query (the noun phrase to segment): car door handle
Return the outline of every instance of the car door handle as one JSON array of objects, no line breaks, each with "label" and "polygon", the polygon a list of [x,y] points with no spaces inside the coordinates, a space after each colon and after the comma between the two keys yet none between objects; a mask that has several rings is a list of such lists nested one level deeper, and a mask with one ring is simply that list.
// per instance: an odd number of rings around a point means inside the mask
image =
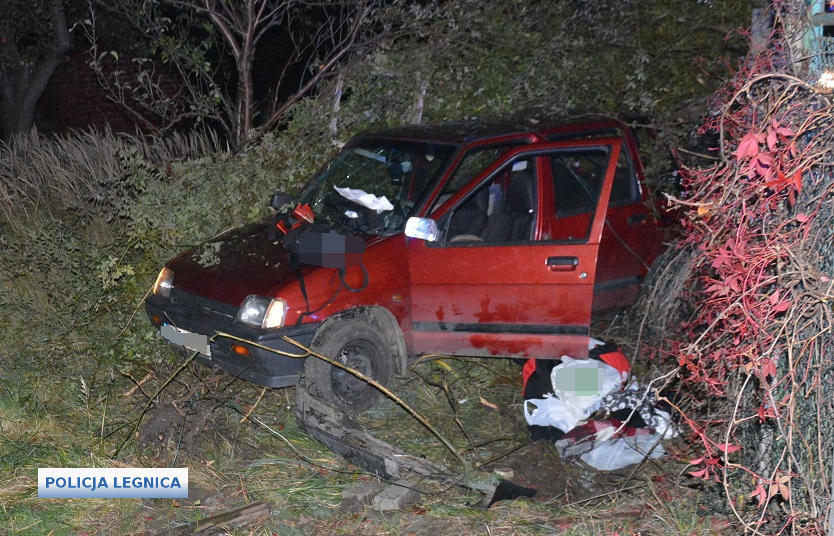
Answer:
[{"label": "car door handle", "polygon": [[546,258],[546,265],[550,271],[574,271],[580,262],[576,256],[554,256]]},{"label": "car door handle", "polygon": [[631,215],[627,219],[627,223],[631,226],[635,226],[646,222],[648,218],[647,214],[643,213],[639,213]]}]

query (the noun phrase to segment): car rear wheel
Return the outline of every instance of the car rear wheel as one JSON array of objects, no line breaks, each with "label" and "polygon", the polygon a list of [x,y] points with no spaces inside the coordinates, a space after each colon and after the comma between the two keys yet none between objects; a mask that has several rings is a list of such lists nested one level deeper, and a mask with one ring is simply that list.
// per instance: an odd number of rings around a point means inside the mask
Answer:
[{"label": "car rear wheel", "polygon": [[[386,386],[391,381],[394,371],[394,358],[386,338],[379,328],[357,317],[335,319],[317,334],[311,346],[313,350],[320,354],[359,372]],[[339,409],[354,413],[359,413],[371,407],[381,395],[376,387],[348,372],[332,365],[314,356],[308,356],[306,360],[304,369],[298,388],[306,390],[308,394]]]}]

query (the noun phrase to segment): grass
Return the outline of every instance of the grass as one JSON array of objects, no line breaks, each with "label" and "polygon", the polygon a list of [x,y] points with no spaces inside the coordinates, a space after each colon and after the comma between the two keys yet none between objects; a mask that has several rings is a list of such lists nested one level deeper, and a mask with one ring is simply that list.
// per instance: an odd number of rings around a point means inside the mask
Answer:
[{"label": "grass", "polygon": [[[42,368],[59,373],[44,375],[22,361],[18,367],[5,360],[0,369],[0,479],[0,508],[7,534],[155,534],[177,528],[222,511],[258,501],[270,503],[272,513],[262,528],[234,530],[233,534],[466,534],[631,534],[648,528],[656,534],[717,534],[715,521],[699,515],[695,495],[667,474],[680,473],[680,467],[648,466],[622,493],[604,494],[625,487],[623,476],[600,477],[573,464],[562,464],[547,445],[529,446],[522,418],[516,365],[507,361],[446,360],[443,365],[428,363],[417,365],[417,373],[397,383],[394,390],[431,422],[488,479],[494,470],[515,471],[511,481],[526,477],[517,465],[528,457],[538,465],[536,471],[564,485],[568,493],[502,502],[485,511],[470,507],[480,496],[461,488],[444,488],[432,482],[417,483],[424,492],[418,503],[400,512],[352,514],[340,512],[341,491],[375,478],[348,463],[305,435],[295,421],[292,389],[266,391],[192,364],[164,389],[132,437],[125,437],[148,399],[176,368],[178,360],[159,342],[157,364],[124,365],[124,374],[102,371],[88,374],[85,384],[74,371],[75,360]],[[145,500],[37,499],[36,481],[37,467],[171,466],[188,466],[191,497],[186,500]],[[383,401],[362,417],[363,423],[381,438],[460,473],[459,463],[441,443],[391,402]],[[152,430],[159,409],[176,407],[189,419]],[[194,423],[202,423],[201,431],[185,442]],[[139,390],[130,379],[150,378]],[[124,439],[129,441],[120,453],[115,450]],[[252,410],[250,419],[242,421],[242,415]],[[657,483],[646,476],[661,475]],[[150,438],[141,445],[138,437]]]},{"label": "grass", "polygon": [[[201,396],[228,401],[217,405],[209,425],[189,451],[179,450],[177,466],[189,466],[192,497],[187,500],[48,500],[36,498],[37,467],[133,466],[173,459],[172,443],[164,441],[143,448],[133,445],[118,459],[99,456],[93,445],[98,439],[88,424],[100,415],[90,415],[79,398],[53,396],[31,410],[7,396],[0,398],[0,471],[5,484],[0,491],[0,504],[9,534],[152,534],[194,522],[213,513],[261,500],[271,504],[272,514],[260,530],[238,530],[232,534],[383,534],[392,533],[459,534],[629,534],[647,527],[661,534],[712,534],[713,522],[697,514],[694,503],[677,502],[669,489],[650,484],[619,494],[572,505],[560,498],[507,501],[485,511],[468,507],[478,497],[460,488],[442,489],[423,482],[427,492],[415,506],[393,513],[343,514],[339,509],[342,490],[373,478],[346,462],[303,434],[297,427],[287,391],[267,391],[251,415],[273,431],[253,421],[241,422],[240,412],[258,399],[261,390],[241,382],[234,382],[223,390],[204,391]],[[524,431],[519,422],[511,423],[513,414],[520,414],[514,387],[494,383],[483,368],[464,362],[445,377],[460,400],[473,400],[460,405],[460,414],[471,440],[478,442],[492,435],[512,435]],[[408,450],[442,461],[450,456],[431,437],[383,403],[370,412],[366,422],[371,428],[388,429],[387,438]],[[459,446],[466,449],[469,444],[449,412],[441,411],[447,398],[435,388],[420,387],[408,390],[405,395]],[[159,404],[168,404],[199,381],[211,387],[225,384],[200,367],[194,367],[164,393]],[[112,419],[124,419],[142,404],[141,396],[110,400]],[[112,397],[122,397],[131,385],[121,377]],[[479,450],[482,458],[502,451],[503,443]],[[482,398],[507,409],[502,413],[480,402]],[[63,398],[66,410],[57,415],[55,403]],[[106,441],[109,451],[115,443],[115,437]],[[476,459],[474,449],[466,455]],[[67,390],[76,391],[74,383]]]},{"label": "grass", "polygon": [[[195,442],[186,448],[172,440],[176,427],[165,431],[163,439],[142,447],[134,442],[115,459],[111,455],[121,436],[118,432],[100,443],[100,424],[104,402],[89,406],[80,395],[77,378],[56,379],[48,389],[41,383],[36,396],[0,396],[0,474],[6,484],[0,489],[0,506],[10,534],[153,534],[188,524],[218,512],[260,500],[270,503],[273,512],[261,529],[236,531],[232,534],[380,534],[408,532],[431,534],[631,534],[648,527],[661,534],[715,534],[713,521],[698,515],[695,502],[677,501],[672,488],[638,478],[638,488],[573,504],[565,497],[545,497],[502,502],[485,511],[468,507],[478,499],[477,494],[459,488],[443,489],[427,481],[419,484],[426,492],[417,504],[397,513],[345,514],[339,510],[342,490],[374,478],[348,463],[305,435],[294,421],[291,390],[267,391],[262,398],[260,389],[195,366],[187,369],[165,390],[159,400],[160,408],[171,404],[195,389],[204,406],[194,405],[192,418],[211,407],[211,418]],[[507,382],[517,366],[507,362],[480,363],[450,360],[450,368],[427,366],[420,372],[434,387],[414,376],[397,386],[397,390],[476,464],[505,452],[525,437],[517,386]],[[36,476],[38,467],[59,467],[169,465],[176,455],[176,466],[188,466],[192,497],[187,500],[60,500],[37,499]],[[437,440],[395,406],[383,401],[365,416],[364,423],[379,435],[410,452],[422,454],[457,471],[453,457]],[[134,417],[146,400],[137,389],[127,398],[132,382],[120,375],[110,385],[105,428]],[[576,467],[552,466],[541,469],[575,476],[580,474]],[[442,386],[448,387],[460,409],[456,421]],[[486,474],[496,468],[507,470],[509,457],[481,468]],[[151,394],[167,375],[161,373],[143,386]],[[261,397],[249,420],[241,422],[241,416]]]}]

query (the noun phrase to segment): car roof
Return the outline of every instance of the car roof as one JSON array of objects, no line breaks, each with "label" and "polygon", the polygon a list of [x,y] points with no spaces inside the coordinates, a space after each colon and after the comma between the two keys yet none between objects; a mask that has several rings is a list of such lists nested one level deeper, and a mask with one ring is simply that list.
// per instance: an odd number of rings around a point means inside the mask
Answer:
[{"label": "car roof", "polygon": [[625,126],[623,122],[613,117],[591,114],[582,114],[566,117],[541,117],[531,116],[520,118],[475,120],[439,123],[424,123],[367,131],[360,134],[358,138],[379,138],[408,140],[460,145],[479,140],[519,134],[533,134],[560,130],[621,128]]}]

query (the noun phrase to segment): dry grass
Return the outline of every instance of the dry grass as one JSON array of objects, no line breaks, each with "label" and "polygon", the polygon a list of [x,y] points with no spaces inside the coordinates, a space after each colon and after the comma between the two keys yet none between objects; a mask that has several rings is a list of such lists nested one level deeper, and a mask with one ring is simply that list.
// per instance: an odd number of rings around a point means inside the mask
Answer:
[{"label": "dry grass", "polygon": [[215,153],[221,149],[221,142],[214,133],[173,134],[162,138],[147,138],[114,133],[108,130],[101,133],[94,131],[77,131],[58,136],[44,136],[34,131],[20,135],[8,143],[0,143],[0,209],[6,220],[13,221],[23,214],[32,215],[39,209],[66,211],[81,210],[89,206],[105,203],[109,192],[122,192],[118,183],[126,177],[126,169],[131,154],[137,154],[153,164],[162,165],[183,159]]},{"label": "dry grass", "polygon": [[[188,417],[186,424],[159,431],[158,440],[143,446],[131,442],[120,457],[92,455],[95,439],[85,433],[88,416],[82,411],[57,417],[52,409],[33,416],[6,399],[1,399],[0,464],[7,485],[0,492],[0,508],[16,534],[48,533],[159,534],[216,513],[256,501],[268,501],[273,511],[263,528],[233,534],[573,534],[632,534],[644,529],[654,534],[709,534],[717,525],[713,519],[698,515],[692,490],[677,487],[677,478],[663,475],[680,468],[651,464],[623,489],[624,477],[608,475],[594,484],[599,475],[581,468],[550,464],[549,458],[530,457],[544,479],[569,474],[576,484],[585,479],[590,491],[583,496],[558,494],[500,503],[485,511],[469,507],[478,497],[460,488],[443,489],[428,482],[419,483],[424,492],[419,502],[401,512],[350,514],[339,511],[342,490],[375,478],[349,464],[303,434],[295,424],[291,390],[267,391],[246,422],[240,419],[260,397],[261,390],[195,366],[184,371],[160,396],[154,409],[177,405]],[[457,421],[443,392],[414,376],[399,384],[397,392],[411,402],[473,459],[484,460],[507,449],[502,441],[474,449],[470,444],[501,436],[524,440],[516,386],[506,382],[515,365],[494,361],[478,362],[448,360],[451,371],[441,367],[422,371],[449,386],[460,406]],[[37,467],[84,466],[169,466],[188,466],[191,496],[188,500],[37,500],[34,481]],[[407,421],[406,416],[382,402],[367,415],[366,422],[399,446],[441,462],[448,453],[432,437]],[[108,425],[136,413],[147,399],[123,377],[111,394]],[[211,416],[189,449],[177,444],[176,437],[206,411]],[[486,463],[481,470],[512,470],[514,461],[507,457],[496,463]],[[143,386],[151,394],[166,375],[158,373]],[[117,443],[115,436],[106,441],[110,449]],[[499,411],[481,402],[481,398],[499,407]]]}]

